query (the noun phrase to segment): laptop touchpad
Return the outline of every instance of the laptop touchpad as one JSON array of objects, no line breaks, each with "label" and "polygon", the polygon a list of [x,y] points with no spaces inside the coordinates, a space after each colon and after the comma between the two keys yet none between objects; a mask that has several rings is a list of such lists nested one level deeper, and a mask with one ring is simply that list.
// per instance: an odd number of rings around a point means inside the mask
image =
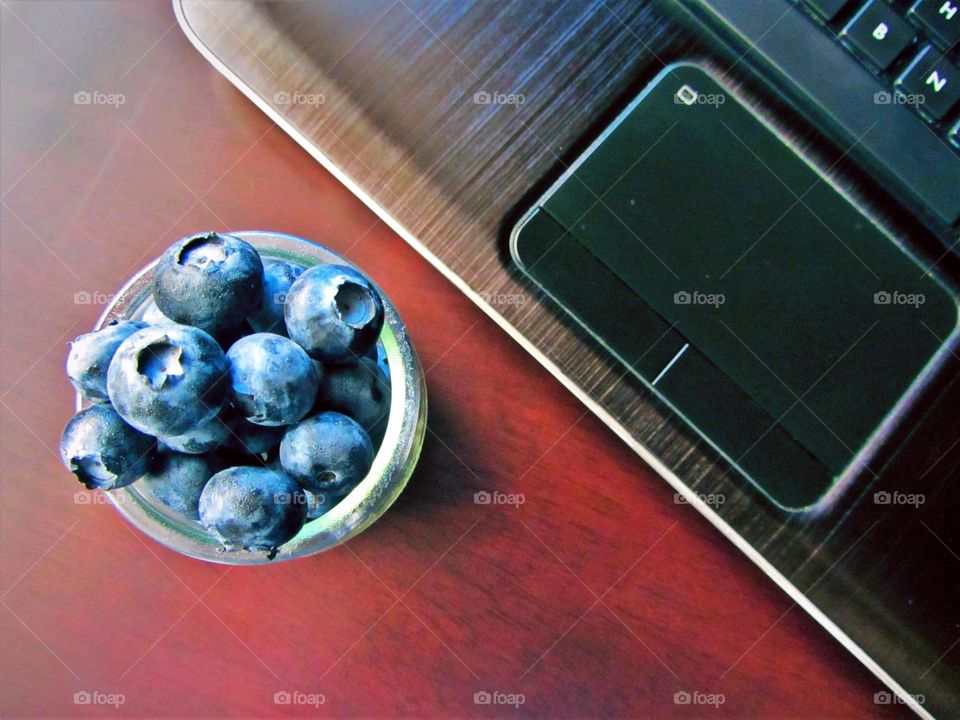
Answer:
[{"label": "laptop touchpad", "polygon": [[791,510],[822,507],[831,490],[858,473],[938,363],[957,342],[957,298],[703,69],[689,63],[668,66],[519,224],[511,241],[518,265],[629,366],[777,505]]}]

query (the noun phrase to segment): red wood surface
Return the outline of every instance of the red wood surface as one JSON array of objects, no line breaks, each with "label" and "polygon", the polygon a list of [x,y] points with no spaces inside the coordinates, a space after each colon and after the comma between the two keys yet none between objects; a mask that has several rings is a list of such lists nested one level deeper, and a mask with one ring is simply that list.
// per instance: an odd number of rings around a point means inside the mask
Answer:
[{"label": "red wood surface", "polygon": [[[215,72],[184,39],[166,2],[2,3],[2,219],[0,396],[2,701],[3,717],[104,716],[539,717],[832,718],[905,716],[904,708],[874,704],[881,684],[696,512],[673,502],[673,491],[514,342]],[[75,504],[77,485],[56,458],[59,432],[71,413],[73,396],[62,370],[67,339],[92,326],[105,298],[130,274],[183,234],[211,228],[278,230],[308,237],[344,253],[379,281],[405,318],[428,375],[430,429],[419,468],[404,495],[378,524],[345,546],[312,558],[267,567],[230,569],[181,557],[139,534],[107,505]],[[479,489],[524,495],[519,507],[474,504]],[[524,695],[521,706],[475,704],[478,691]],[[123,94],[124,104],[73,104],[77,91]],[[675,704],[679,691],[724,695],[720,706]],[[76,692],[115,694],[120,706],[75,703]],[[276,704],[275,693],[302,693],[293,699],[316,704]]]}]

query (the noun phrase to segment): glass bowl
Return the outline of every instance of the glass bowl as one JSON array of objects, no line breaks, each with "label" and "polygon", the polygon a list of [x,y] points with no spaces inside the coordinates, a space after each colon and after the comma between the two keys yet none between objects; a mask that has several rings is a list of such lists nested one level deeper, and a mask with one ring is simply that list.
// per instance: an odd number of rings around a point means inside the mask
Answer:
[{"label": "glass bowl", "polygon": [[[366,478],[329,511],[315,520],[307,522],[297,536],[280,547],[274,559],[269,560],[265,552],[223,551],[218,542],[197,523],[178,515],[138,487],[139,483],[104,493],[115,507],[129,522],[160,543],[187,556],[211,562],[238,565],[264,564],[308,556],[331,548],[362,532],[380,517],[397,498],[410,478],[420,454],[426,429],[427,397],[423,372],[404,325],[392,303],[382,292],[386,320],[380,338],[391,377],[391,404],[383,439]],[[335,263],[356,267],[342,256],[310,241],[286,234],[258,231],[229,232],[250,243],[259,251],[264,261],[285,260],[307,267],[323,263]],[[113,321],[140,319],[152,305],[152,283],[155,260],[135,274],[113,297],[96,324],[96,330]],[[77,410],[86,406],[78,394]]]}]

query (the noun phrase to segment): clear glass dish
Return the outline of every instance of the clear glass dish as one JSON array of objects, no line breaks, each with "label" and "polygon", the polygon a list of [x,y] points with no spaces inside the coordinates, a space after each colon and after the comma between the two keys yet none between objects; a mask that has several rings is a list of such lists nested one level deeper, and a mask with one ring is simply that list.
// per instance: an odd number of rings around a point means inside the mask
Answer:
[{"label": "clear glass dish", "polygon": [[[398,497],[408,481],[418,460],[426,429],[427,397],[423,372],[404,325],[392,303],[382,292],[385,310],[385,320],[380,340],[385,352],[391,378],[391,404],[384,437],[367,477],[326,514],[306,524],[297,536],[282,546],[273,560],[268,560],[266,554],[246,551],[223,552],[218,542],[198,524],[178,515],[138,488],[138,483],[105,493],[117,510],[133,525],[160,543],[187,556],[216,563],[243,565],[274,563],[310,555],[329,549],[360,533],[380,517]],[[334,263],[355,266],[339,254],[307,240],[286,234],[258,231],[230,232],[252,244],[265,260],[287,260],[307,267],[323,263]],[[135,274],[116,294],[96,323],[96,330],[115,320],[139,319],[152,304],[152,283],[155,260]],[[76,403],[78,410],[85,406],[78,394]]]}]

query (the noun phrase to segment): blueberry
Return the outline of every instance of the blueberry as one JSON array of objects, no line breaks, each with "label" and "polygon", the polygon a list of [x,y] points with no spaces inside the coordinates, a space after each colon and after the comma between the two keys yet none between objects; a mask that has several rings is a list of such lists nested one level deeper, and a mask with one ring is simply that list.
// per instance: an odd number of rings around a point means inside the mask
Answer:
[{"label": "blueberry", "polygon": [[[307,509],[306,520],[311,521],[325,514],[335,506],[345,497],[345,493],[328,491],[326,492],[316,492],[302,488],[307,501]],[[289,475],[284,469],[280,461],[279,454],[276,454],[266,462],[266,467],[276,472]]]},{"label": "blueberry", "polygon": [[230,426],[231,432],[224,445],[226,449],[246,455],[259,455],[270,452],[278,446],[286,430],[286,426],[268,426],[255,424],[236,414],[232,419]]},{"label": "blueberry", "polygon": [[253,551],[267,551],[271,558],[275,556],[277,548],[297,534],[305,522],[307,507],[305,495],[296,482],[286,475],[264,468],[242,466],[225,469],[213,475],[202,492],[199,503],[199,513],[202,525],[221,542],[226,550],[241,548]]},{"label": "blueberry", "polygon": [[284,311],[287,330],[290,337],[304,348],[312,357],[325,362],[350,362],[365,354],[378,338],[384,322],[384,307],[378,291],[364,275],[349,267],[337,265],[317,265],[303,272],[292,285],[287,295]]},{"label": "blueberry", "polygon": [[254,332],[245,319],[241,324],[233,328],[220,332],[213,336],[217,341],[225,352],[235,343],[242,338]]},{"label": "blueberry", "polygon": [[309,490],[304,490],[307,504],[307,521],[311,521],[320,517],[328,512],[339,503],[343,496],[339,494],[314,492]]},{"label": "blueberry", "polygon": [[214,418],[225,404],[229,390],[229,368],[225,355],[214,339],[202,330],[181,325],[167,325],[142,329],[129,336],[116,351],[108,372],[107,386],[110,399],[118,413],[130,424],[142,432],[161,437],[179,436],[192,431]]},{"label": "blueberry", "polygon": [[335,412],[324,412],[301,421],[286,432],[280,445],[280,458],[283,468],[306,489],[316,492],[344,493],[361,481],[369,471],[374,457],[374,450],[368,434],[358,423],[345,415]]},{"label": "blueberry", "polygon": [[279,452],[271,455],[264,465],[275,472],[283,474],[287,474],[283,468],[279,456]]},{"label": "blueberry", "polygon": [[[342,500],[345,495],[341,493],[329,492],[316,492],[301,488],[306,498],[307,507],[306,520],[310,521],[315,519],[326,513]],[[282,474],[289,475],[284,469],[280,461],[278,453],[271,457],[265,464],[266,467],[278,473]]]},{"label": "blueberry", "polygon": [[154,297],[160,312],[177,322],[198,327],[215,335],[238,325],[257,308],[260,302],[263,279],[263,266],[259,255],[253,246],[233,236],[210,232],[188,237],[173,244],[163,253],[154,270]]},{"label": "blueberry", "polygon": [[152,296],[144,305],[141,314],[141,321],[149,325],[163,325],[176,324],[174,321],[162,313],[156,303],[155,299]]},{"label": "blueberry", "polygon": [[284,316],[284,305],[287,293],[294,282],[304,270],[302,266],[283,261],[275,261],[265,264],[264,268],[263,287],[259,309],[248,317],[248,322],[256,332],[268,332],[286,336],[287,334]]},{"label": "blueberry", "polygon": [[347,415],[354,419],[371,435],[385,426],[390,406],[390,386],[376,362],[368,357],[363,357],[359,362],[341,365],[329,365],[321,382],[317,398],[317,407],[336,411]]},{"label": "blueberry", "polygon": [[107,390],[107,372],[111,360],[117,349],[124,340],[136,331],[147,327],[146,322],[124,321],[111,324],[97,331],[79,336],[70,343],[70,350],[66,365],[66,371],[72,385],[83,397],[92,402],[101,403],[109,402]]},{"label": "blueberry", "polygon": [[378,341],[375,347],[376,351],[376,359],[377,364],[389,384],[391,379],[389,363],[384,345],[383,343]]},{"label": "blueberry", "polygon": [[223,445],[231,437],[232,429],[230,423],[232,418],[227,410],[222,410],[217,416],[182,435],[161,437],[162,443],[172,450],[181,453],[197,455],[209,452]]},{"label": "blueberry", "polygon": [[131,427],[108,405],[94,405],[76,414],[67,424],[63,432],[60,445],[60,453],[63,464],[89,489],[111,490],[129,485],[143,475],[147,471],[149,459],[155,447],[155,439]]},{"label": "blueberry", "polygon": [[203,489],[208,481],[221,465],[210,455],[189,455],[162,449],[150,464],[149,470],[138,486],[175,512],[180,515],[194,521],[199,521],[199,500]]},{"label": "blueberry", "polygon": [[230,369],[232,402],[238,413],[253,423],[271,426],[292,424],[305,416],[310,410],[316,397],[319,380],[316,366],[303,349],[290,339],[271,333],[258,333],[239,339],[227,352]]}]

